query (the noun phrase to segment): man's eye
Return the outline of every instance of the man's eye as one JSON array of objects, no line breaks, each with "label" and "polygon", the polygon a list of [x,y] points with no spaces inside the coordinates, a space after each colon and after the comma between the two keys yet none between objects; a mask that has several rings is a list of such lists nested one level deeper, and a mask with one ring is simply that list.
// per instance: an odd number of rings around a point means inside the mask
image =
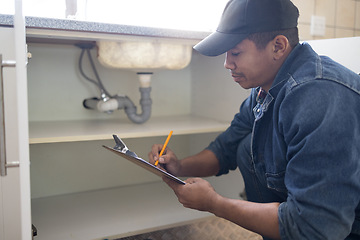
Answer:
[{"label": "man's eye", "polygon": [[231,55],[233,56],[237,56],[241,53],[237,52],[232,52]]}]

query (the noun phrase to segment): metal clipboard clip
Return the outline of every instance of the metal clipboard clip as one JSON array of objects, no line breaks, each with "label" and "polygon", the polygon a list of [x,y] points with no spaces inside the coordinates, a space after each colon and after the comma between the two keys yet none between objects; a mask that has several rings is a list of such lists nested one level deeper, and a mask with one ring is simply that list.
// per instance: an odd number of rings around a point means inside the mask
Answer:
[{"label": "metal clipboard clip", "polygon": [[130,151],[123,141],[116,135],[113,135],[113,137],[115,141],[116,144],[114,148],[113,149],[120,151],[125,154],[133,157],[138,158],[138,157],[135,152]]}]

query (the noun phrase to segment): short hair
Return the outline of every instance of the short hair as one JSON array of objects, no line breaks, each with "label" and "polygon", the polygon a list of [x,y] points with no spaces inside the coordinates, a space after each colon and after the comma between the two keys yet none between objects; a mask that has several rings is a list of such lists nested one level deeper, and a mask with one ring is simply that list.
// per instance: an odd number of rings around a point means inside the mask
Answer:
[{"label": "short hair", "polygon": [[281,35],[285,36],[288,40],[290,44],[291,48],[293,48],[299,43],[299,39],[298,28],[297,27],[283,30],[279,30],[268,32],[262,32],[250,34],[250,35],[246,38],[254,42],[258,50],[265,49],[265,48],[269,42],[273,40],[276,36]]}]

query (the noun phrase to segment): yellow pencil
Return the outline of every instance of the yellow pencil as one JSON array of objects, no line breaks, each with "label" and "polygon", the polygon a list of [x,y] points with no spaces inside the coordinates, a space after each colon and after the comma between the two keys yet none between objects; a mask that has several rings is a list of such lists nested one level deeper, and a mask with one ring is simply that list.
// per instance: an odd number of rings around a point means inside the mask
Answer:
[{"label": "yellow pencil", "polygon": [[[173,132],[174,131],[170,131],[170,132],[165,142],[161,151],[159,155],[159,159],[161,157],[170,139]],[[155,163],[155,166],[157,166],[159,161],[158,159]]]}]

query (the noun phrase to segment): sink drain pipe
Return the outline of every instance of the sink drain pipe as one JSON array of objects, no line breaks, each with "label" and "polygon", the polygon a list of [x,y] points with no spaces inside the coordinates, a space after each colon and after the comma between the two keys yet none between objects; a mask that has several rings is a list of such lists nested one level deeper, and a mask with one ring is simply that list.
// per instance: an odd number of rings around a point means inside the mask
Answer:
[{"label": "sink drain pipe", "polygon": [[[151,73],[138,73],[141,85],[139,89],[141,95],[140,102],[141,109],[141,113],[137,114],[137,108],[130,98],[127,96],[120,96],[116,95],[109,98],[100,99],[96,98],[85,99],[83,102],[84,107],[88,109],[95,109],[101,112],[110,113],[116,110],[124,109],[127,116],[132,122],[140,124],[145,122],[149,119],[151,115],[151,111],[152,101],[150,97],[151,88],[150,83]],[[143,79],[146,79],[145,84]]]},{"label": "sink drain pipe", "polygon": [[[150,97],[151,87],[150,87],[152,72],[137,72],[139,78],[140,84],[139,90],[141,94],[140,102],[141,110],[140,114],[137,113],[137,108],[128,96],[110,95],[103,85],[99,76],[97,72],[89,50],[93,48],[93,44],[79,44],[75,46],[79,46],[82,50],[79,61],[79,67],[81,75],[87,80],[91,82],[97,86],[100,90],[101,94],[101,98],[91,98],[83,100],[83,106],[87,109],[91,109],[101,111],[99,112],[111,113],[115,110],[125,109],[124,110],[127,116],[132,122],[139,124],[146,122],[151,116],[151,111],[152,101]],[[82,61],[85,51],[86,51],[91,65],[97,80],[97,81],[90,78],[83,72],[82,65]]]}]

